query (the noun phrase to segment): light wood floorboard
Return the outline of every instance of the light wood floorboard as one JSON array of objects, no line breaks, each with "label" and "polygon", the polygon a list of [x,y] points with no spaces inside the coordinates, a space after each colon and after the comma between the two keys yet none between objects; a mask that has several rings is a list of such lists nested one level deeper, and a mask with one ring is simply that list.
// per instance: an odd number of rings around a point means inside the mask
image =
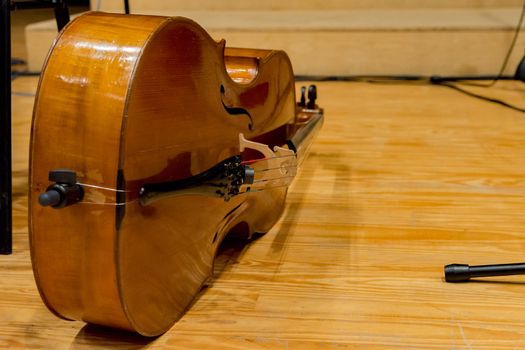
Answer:
[{"label": "light wood floorboard", "polygon": [[[129,334],[59,319],[51,314],[40,300],[32,275],[28,247],[27,216],[27,184],[28,142],[33,97],[17,95],[13,96],[14,178],[14,254],[0,257],[0,348],[63,349],[318,349],[519,349],[525,347],[525,276],[501,277],[465,284],[448,284],[443,281],[443,265],[454,262],[476,264],[525,261],[525,114],[472,98],[439,86],[326,82],[318,84],[320,104],[325,107],[326,122],[301,171],[291,188],[283,218],[269,233],[250,243],[229,243],[218,258],[214,282],[203,290],[183,318],[164,336],[148,340]],[[525,107],[525,84],[499,83],[493,88],[475,90]],[[14,81],[13,90],[20,93],[34,94],[37,78],[19,78]]]}]

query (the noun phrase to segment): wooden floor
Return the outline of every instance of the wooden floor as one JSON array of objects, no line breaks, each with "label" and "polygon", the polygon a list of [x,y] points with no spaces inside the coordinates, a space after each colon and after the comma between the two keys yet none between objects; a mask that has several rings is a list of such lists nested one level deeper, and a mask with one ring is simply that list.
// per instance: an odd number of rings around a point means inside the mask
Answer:
[{"label": "wooden floor", "polygon": [[[329,82],[318,84],[320,104],[325,107],[326,122],[299,176],[292,185],[283,219],[266,235],[248,244],[228,243],[219,257],[213,283],[202,291],[185,316],[167,334],[155,339],[145,339],[130,334],[59,319],[52,315],[40,300],[32,275],[28,247],[27,216],[27,181],[28,143],[32,104],[37,78],[19,78],[13,83],[14,173],[14,254],[0,257],[0,348],[67,349],[356,349],[525,349],[525,276],[503,277],[463,284],[448,284],[443,281],[443,265],[455,262],[475,264],[525,261],[525,114],[472,98],[439,86]],[[525,84],[499,83],[493,88],[475,90],[525,107]]]}]

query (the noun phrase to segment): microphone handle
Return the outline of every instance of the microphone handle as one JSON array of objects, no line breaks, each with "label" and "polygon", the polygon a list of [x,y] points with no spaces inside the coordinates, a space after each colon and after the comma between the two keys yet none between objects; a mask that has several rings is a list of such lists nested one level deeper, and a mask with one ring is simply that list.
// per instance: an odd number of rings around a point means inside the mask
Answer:
[{"label": "microphone handle", "polygon": [[525,263],[515,263],[511,264],[481,265],[475,266],[471,266],[464,264],[454,264],[446,265],[444,269],[446,282],[465,282],[474,277],[486,277],[497,276],[514,275],[525,274]]}]

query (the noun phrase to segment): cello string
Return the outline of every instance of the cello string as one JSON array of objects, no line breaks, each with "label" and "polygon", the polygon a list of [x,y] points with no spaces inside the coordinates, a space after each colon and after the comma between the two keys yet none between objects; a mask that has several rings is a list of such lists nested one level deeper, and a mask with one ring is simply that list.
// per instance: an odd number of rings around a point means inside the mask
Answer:
[{"label": "cello string", "polygon": [[257,162],[266,160],[271,159],[278,159],[285,158],[294,157],[297,155],[293,154],[291,155],[287,155],[271,157],[267,157],[256,159],[241,161],[241,165],[245,165],[252,164]]},{"label": "cello string", "polygon": [[252,193],[255,192],[259,192],[271,189],[286,187],[289,187],[289,184],[284,184],[286,185],[279,185],[267,187],[255,189],[250,189],[248,192],[248,190],[241,192],[239,192],[239,195]]},{"label": "cello string", "polygon": [[[90,184],[79,182],[76,183],[81,186],[85,187],[98,189],[122,193],[131,193],[134,191],[126,190],[121,190],[102,186]],[[275,168],[256,169],[255,172],[264,172],[272,170],[280,169],[291,168],[295,167],[295,165],[286,165],[288,166],[274,167]],[[261,161],[269,159],[270,158],[262,158],[264,159],[260,159],[248,161],[252,164]],[[280,158],[293,157],[293,155],[289,156],[285,156],[277,157],[275,158]],[[245,162],[241,162],[242,165]]]},{"label": "cello string", "polygon": [[[115,202],[102,202],[84,201],[78,202],[81,204],[102,205],[111,206],[120,206],[124,205],[131,204],[139,200],[138,198],[133,200],[119,203]],[[102,186],[77,182],[77,184],[85,187],[103,190],[120,193],[132,193],[135,191],[125,190],[121,190]],[[242,165],[253,164],[271,159],[295,158],[296,156],[294,153],[293,155],[279,156],[268,158],[269,157],[258,159],[245,161],[241,162]],[[255,172],[257,173],[280,169],[296,168],[300,165],[284,165],[284,166],[261,169],[256,169]],[[260,180],[256,180],[253,182],[259,184],[267,182],[277,181],[289,178],[294,178],[295,175],[292,176],[288,175],[287,176],[277,177],[266,179]],[[243,194],[257,192],[270,189],[289,186],[289,182],[288,184],[274,186],[270,186],[258,189],[253,189],[249,191],[241,192],[239,194]],[[301,161],[304,161],[305,156]]]},{"label": "cello string", "polygon": [[273,170],[285,169],[290,168],[296,168],[299,166],[295,165],[286,165],[282,166],[270,168],[260,169],[259,170],[255,169],[255,171],[256,173],[261,172],[265,172]]},{"label": "cello string", "polygon": [[120,190],[106,187],[89,184],[81,183],[82,182],[77,182],[77,184],[82,186],[87,187],[99,189],[115,192],[126,193],[130,193],[133,191],[125,190]]},{"label": "cello string", "polygon": [[[290,187],[290,184],[281,184],[260,188],[253,188],[237,193],[240,195],[259,192],[267,190],[286,187]],[[518,195],[520,196],[525,194],[525,190],[515,190],[503,188],[491,188],[492,193],[504,194],[509,195]],[[108,206],[120,206],[134,203],[140,200],[139,198],[133,200],[120,203],[116,203],[106,202],[103,203],[87,201],[82,201],[77,204],[105,205]],[[389,183],[406,183],[406,181],[382,181]],[[464,185],[466,186],[460,186],[463,187],[469,188],[473,186]],[[264,180],[267,181],[273,181],[271,180]]]},{"label": "cello string", "polygon": [[102,202],[84,201],[78,202],[78,204],[84,204],[97,205],[116,206],[121,206],[131,204],[139,200],[137,199],[135,199],[133,200],[119,203],[115,202]]},{"label": "cello string", "polygon": [[[255,168],[255,172],[261,172],[271,170],[287,168],[300,168],[304,162],[308,157],[306,156],[308,155],[311,144],[303,151],[306,155],[301,158],[299,163],[295,165],[287,165],[276,168],[256,169]],[[297,153],[293,153],[295,154],[290,155],[271,157],[272,158],[267,157],[259,159],[251,160],[249,160],[241,162],[242,165],[246,165],[253,164],[258,162],[265,161],[271,159],[280,159],[293,157],[293,158],[297,159]]]},{"label": "cello string", "polygon": [[[132,200],[119,203],[115,202],[105,202],[83,201],[79,202],[79,204],[99,205],[112,206],[119,206],[128,205],[136,202],[141,199],[137,198]],[[282,184],[260,188],[255,189],[251,189],[248,191],[239,192],[238,195],[253,193],[276,188],[287,187],[291,184],[288,183],[286,184]],[[288,178],[292,178],[296,176],[284,176],[280,177],[271,179],[261,180],[256,181],[253,183],[262,183],[266,182],[277,181]],[[116,191],[109,188],[102,188],[104,189],[111,190]],[[130,193],[133,191],[124,191]],[[96,188],[100,188],[100,186],[96,186]],[[92,187],[91,185],[87,187]]]}]

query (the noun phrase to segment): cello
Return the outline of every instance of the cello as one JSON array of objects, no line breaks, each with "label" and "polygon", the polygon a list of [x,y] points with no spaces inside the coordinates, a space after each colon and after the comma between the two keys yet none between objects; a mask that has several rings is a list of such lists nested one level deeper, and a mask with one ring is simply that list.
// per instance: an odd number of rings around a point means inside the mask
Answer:
[{"label": "cello", "polygon": [[289,58],[283,51],[227,48],[224,40],[216,42],[196,22],[180,17],[125,15],[92,12],[76,18],[61,31],[48,54],[40,80],[34,107],[30,149],[29,231],[32,266],[39,293],[46,306],[59,317],[133,331],[145,336],[157,336],[167,331],[182,315],[213,271],[213,261],[220,243],[230,231],[250,238],[253,233],[265,233],[277,222],[283,210],[288,187],[323,121],[323,111],[315,104],[316,90],[311,86],[306,100],[304,87],[300,103],[295,102],[294,76]]}]

